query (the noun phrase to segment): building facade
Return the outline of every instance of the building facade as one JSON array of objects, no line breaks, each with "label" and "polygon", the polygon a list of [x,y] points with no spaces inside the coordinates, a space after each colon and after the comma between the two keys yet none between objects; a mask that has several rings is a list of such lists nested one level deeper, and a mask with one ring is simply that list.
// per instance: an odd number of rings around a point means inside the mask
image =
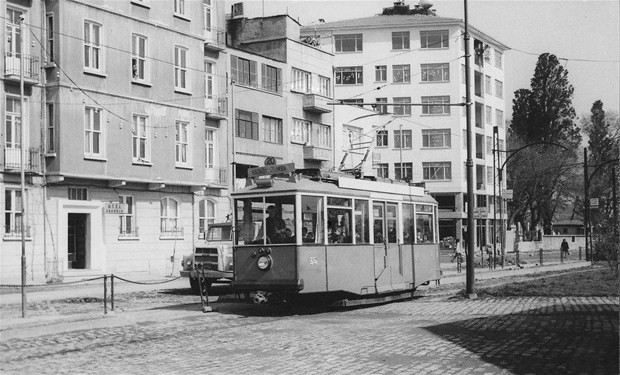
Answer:
[{"label": "building facade", "polygon": [[[465,102],[466,93],[464,49],[464,25],[462,20],[436,16],[432,14],[415,14],[402,2],[398,2],[382,14],[371,17],[318,24],[302,28],[302,37],[319,41],[321,48],[334,54],[335,76],[335,99],[344,105],[337,106],[337,123],[344,126],[336,141],[336,150],[342,155],[348,152],[343,169],[357,167],[369,148],[372,154],[366,157],[366,169],[373,169],[375,176],[418,183],[422,182],[439,203],[440,238],[444,247],[451,248],[456,238],[462,239],[466,232],[467,200],[466,160],[467,156]],[[474,160],[476,205],[478,233],[475,234],[479,245],[490,243],[499,233],[499,204],[495,204],[498,192],[497,159],[505,145],[504,54],[508,47],[476,28],[470,27],[471,77],[472,144]],[[492,230],[494,216],[497,224],[495,235]]]},{"label": "building facade", "polygon": [[[210,222],[222,220],[230,211],[225,146],[225,129],[228,104],[226,97],[226,64],[223,58],[225,24],[223,3],[207,0],[191,0],[168,2],[142,0],[120,1],[39,1],[15,0],[4,2],[3,28],[14,34],[4,44],[3,109],[4,114],[2,184],[4,233],[0,258],[0,271],[3,283],[19,280],[21,247],[18,223],[22,198],[18,188],[20,179],[15,167],[17,150],[24,146],[28,151],[25,205],[27,233],[26,245],[28,281],[38,281],[59,277],[79,277],[103,273],[142,272],[155,275],[178,274],[180,256],[190,251]],[[23,121],[19,122],[19,78],[14,66],[21,57],[27,62]],[[27,128],[27,141],[22,142],[16,135],[20,122]],[[24,15],[24,29],[19,31],[19,15]],[[24,52],[14,43],[24,38]]]},{"label": "building facade", "polygon": [[296,169],[310,169],[331,168],[333,163],[333,110],[328,104],[333,98],[332,63],[333,55],[300,40],[300,25],[288,15],[248,19],[238,14],[228,21],[228,33],[230,76],[233,83],[230,92],[232,129],[234,133],[230,138],[231,158],[235,166],[234,175],[238,187],[244,186],[248,168],[264,165],[266,158],[274,158],[277,164],[294,163]]}]

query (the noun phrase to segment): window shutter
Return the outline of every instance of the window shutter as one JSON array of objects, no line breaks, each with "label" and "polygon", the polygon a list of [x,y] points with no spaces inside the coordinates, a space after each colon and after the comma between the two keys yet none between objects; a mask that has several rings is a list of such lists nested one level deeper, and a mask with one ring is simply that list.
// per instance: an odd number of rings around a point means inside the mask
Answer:
[{"label": "window shutter", "polygon": [[232,56],[231,54],[231,79],[236,82],[238,82],[238,69],[237,67],[238,63],[238,59],[236,56]]},{"label": "window shutter", "polygon": [[257,65],[256,61],[250,61],[250,83],[249,81],[250,86],[255,87],[257,87]]},{"label": "window shutter", "polygon": [[266,83],[268,82],[267,75],[267,68],[266,64],[261,64],[261,85],[263,89],[266,89]]},{"label": "window shutter", "polygon": [[252,134],[251,138],[254,139],[258,140],[259,138],[259,130],[258,126],[259,122],[259,117],[258,113],[256,113],[252,112],[251,118],[252,124]]},{"label": "window shutter", "polygon": [[281,68],[277,68],[276,73],[276,79],[277,83],[276,92],[280,94],[281,92],[282,94],[282,70]]}]

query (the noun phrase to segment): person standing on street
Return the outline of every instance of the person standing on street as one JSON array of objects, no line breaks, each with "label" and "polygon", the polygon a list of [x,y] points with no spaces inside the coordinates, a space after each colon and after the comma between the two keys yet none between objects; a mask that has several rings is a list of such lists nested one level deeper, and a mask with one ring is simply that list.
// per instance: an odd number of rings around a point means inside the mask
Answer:
[{"label": "person standing on street", "polygon": [[563,239],[563,241],[561,245],[561,253],[566,255],[570,255],[568,241],[567,243],[566,239]]}]

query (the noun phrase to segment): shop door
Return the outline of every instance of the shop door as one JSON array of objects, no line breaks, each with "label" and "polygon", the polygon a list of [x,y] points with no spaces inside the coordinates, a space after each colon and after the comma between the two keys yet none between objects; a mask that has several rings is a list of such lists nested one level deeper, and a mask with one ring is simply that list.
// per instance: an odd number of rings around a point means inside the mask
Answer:
[{"label": "shop door", "polygon": [[86,269],[87,230],[88,214],[68,213],[68,269]]}]

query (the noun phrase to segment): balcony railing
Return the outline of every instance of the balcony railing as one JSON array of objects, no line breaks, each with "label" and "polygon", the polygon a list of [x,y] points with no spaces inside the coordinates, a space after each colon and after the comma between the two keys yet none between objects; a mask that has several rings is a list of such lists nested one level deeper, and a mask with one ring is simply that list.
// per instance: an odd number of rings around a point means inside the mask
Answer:
[{"label": "balcony railing", "polygon": [[316,146],[309,145],[303,147],[304,159],[309,160],[330,161],[331,151],[330,149],[316,147]]},{"label": "balcony railing", "polygon": [[119,227],[119,237],[125,237],[130,238],[139,237],[139,228],[137,227],[129,228],[123,227]]},{"label": "balcony railing", "polygon": [[176,227],[172,228],[167,228],[163,227],[161,228],[160,229],[160,236],[165,237],[183,237],[184,235],[184,228],[180,228]]},{"label": "balcony railing", "polygon": [[225,168],[206,168],[205,173],[205,182],[209,184],[220,186],[226,186],[227,182],[228,170]]},{"label": "balcony railing", "polygon": [[38,57],[20,54],[12,52],[6,52],[4,56],[4,73],[5,77],[14,80],[19,80],[20,75],[21,59],[24,58],[24,78],[26,83],[33,83],[38,81],[39,71],[39,61]]},{"label": "balcony railing", "polygon": [[205,30],[205,48],[213,50],[218,51],[225,49],[226,37],[224,31],[220,31],[214,30],[209,31]]},{"label": "balcony railing", "polygon": [[215,96],[211,98],[207,98],[205,103],[206,109],[208,113],[208,116],[220,119],[226,118],[228,113],[228,98],[225,96]]},{"label": "balcony railing", "polygon": [[[6,239],[21,239],[21,225],[19,221],[15,223],[13,224],[15,225],[9,225],[5,226],[5,230],[4,237]],[[25,238],[30,238],[31,236],[30,230],[30,226],[26,226],[24,232]]]},{"label": "balcony railing", "polygon": [[[4,157],[4,169],[8,171],[9,170],[14,170],[16,171],[21,170],[21,161],[22,157],[21,152],[21,148],[5,148]],[[26,151],[26,159],[24,165],[25,172],[38,173],[41,171],[41,157],[39,148],[30,147]]]}]

